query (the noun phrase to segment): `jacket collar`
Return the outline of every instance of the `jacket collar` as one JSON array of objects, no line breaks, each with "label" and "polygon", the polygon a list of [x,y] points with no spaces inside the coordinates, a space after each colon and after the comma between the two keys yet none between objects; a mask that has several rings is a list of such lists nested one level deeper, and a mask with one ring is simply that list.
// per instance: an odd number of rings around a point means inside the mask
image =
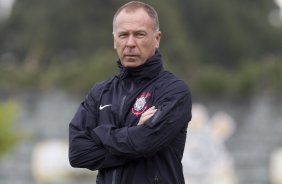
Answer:
[{"label": "jacket collar", "polygon": [[162,57],[159,51],[160,50],[156,50],[155,54],[144,63],[144,64],[139,66],[135,68],[125,68],[121,63],[119,59],[118,62],[118,66],[120,70],[119,78],[124,79],[128,78],[132,79],[141,80],[147,79],[148,80],[153,78],[157,76],[163,69],[162,61]]}]

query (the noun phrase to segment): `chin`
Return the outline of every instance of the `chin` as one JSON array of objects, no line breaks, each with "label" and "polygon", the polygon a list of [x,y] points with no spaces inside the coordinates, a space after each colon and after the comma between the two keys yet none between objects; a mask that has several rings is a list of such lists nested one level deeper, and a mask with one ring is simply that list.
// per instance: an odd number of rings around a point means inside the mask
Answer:
[{"label": "chin", "polygon": [[142,63],[135,61],[124,61],[126,62],[122,62],[122,65],[126,68],[135,68],[141,65],[142,65]]},{"label": "chin", "polygon": [[127,63],[122,65],[126,68],[135,68],[141,65],[142,64],[134,63]]}]

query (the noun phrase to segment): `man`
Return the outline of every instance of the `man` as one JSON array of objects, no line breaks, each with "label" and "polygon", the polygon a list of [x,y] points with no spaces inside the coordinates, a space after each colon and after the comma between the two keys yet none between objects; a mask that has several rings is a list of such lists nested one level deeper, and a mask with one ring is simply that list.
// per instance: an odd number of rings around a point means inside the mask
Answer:
[{"label": "man", "polygon": [[181,161],[185,144],[187,126],[191,118],[191,95],[185,83],[177,78],[172,74],[163,70],[161,54],[158,49],[161,37],[157,13],[150,5],[134,1],[123,5],[115,14],[113,22],[113,29],[114,47],[119,58],[118,65],[121,73],[109,80],[96,84],[90,91],[78,109],[69,126],[69,156],[70,164],[74,167],[87,168],[91,170],[99,170],[97,184],[149,184],[153,183],[170,184],[185,184]]}]

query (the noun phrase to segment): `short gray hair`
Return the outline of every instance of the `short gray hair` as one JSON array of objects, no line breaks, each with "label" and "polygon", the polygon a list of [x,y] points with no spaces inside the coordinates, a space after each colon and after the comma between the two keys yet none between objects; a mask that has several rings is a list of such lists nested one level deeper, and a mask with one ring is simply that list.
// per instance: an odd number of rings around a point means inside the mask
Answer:
[{"label": "short gray hair", "polygon": [[125,4],[118,9],[114,15],[113,22],[113,28],[114,30],[114,25],[116,18],[121,11],[123,10],[130,11],[134,11],[140,8],[146,11],[150,18],[153,20],[154,28],[155,31],[159,31],[159,22],[158,15],[156,11],[151,5],[138,1],[132,1]]}]

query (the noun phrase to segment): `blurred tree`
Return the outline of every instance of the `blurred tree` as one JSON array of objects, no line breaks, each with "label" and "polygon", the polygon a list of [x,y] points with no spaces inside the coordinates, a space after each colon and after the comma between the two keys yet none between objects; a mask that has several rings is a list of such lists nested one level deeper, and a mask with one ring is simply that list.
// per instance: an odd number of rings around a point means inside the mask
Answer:
[{"label": "blurred tree", "polygon": [[[275,68],[281,69],[281,65],[274,61],[271,67],[265,67],[267,72],[260,70],[251,70],[247,67],[258,65],[260,69],[268,62],[270,57],[276,57],[275,61],[281,61],[282,28],[272,26],[269,20],[269,13],[274,9],[278,8],[273,1],[264,0],[252,1],[240,0],[236,1],[226,0],[216,0],[212,1],[200,0],[178,0],[174,1],[164,0],[161,3],[157,1],[143,0],[154,6],[159,13],[162,34],[161,47],[165,66],[190,83],[192,88],[205,94],[223,94],[232,91],[250,92],[257,88],[258,82],[254,82],[254,76],[259,76],[263,73],[270,73],[272,77],[266,81],[279,77],[279,74],[270,72]],[[7,21],[0,24],[0,86],[6,88],[16,88],[18,84],[22,87],[43,88],[57,86],[69,88],[73,84],[80,84],[72,86],[87,88],[107,72],[112,75],[116,70],[114,50],[112,40],[112,18],[115,11],[120,5],[129,1],[125,0],[116,1],[110,0],[101,1],[95,0],[76,1],[72,0],[51,1],[35,0],[26,0],[24,1],[16,1],[11,16]],[[247,75],[248,71],[252,71],[252,75]],[[105,58],[112,60],[105,62]],[[105,67],[100,67],[106,62]]]},{"label": "blurred tree", "polygon": [[20,63],[24,62],[24,66],[29,68],[30,66],[37,67],[39,60],[41,65],[45,65],[49,63],[53,57],[59,57],[61,58],[60,62],[68,62],[72,60],[85,57],[91,55],[97,49],[109,48],[111,41],[111,24],[112,14],[105,14],[105,12],[112,12],[112,7],[110,1],[79,1],[67,0],[57,1],[27,0],[25,1],[16,1],[11,18],[2,26],[0,37],[1,42],[0,46],[2,54],[6,52],[12,52]]},{"label": "blurred tree", "polygon": [[1,156],[14,146],[19,137],[19,135],[13,129],[13,124],[17,113],[17,106],[15,102],[9,101],[10,102],[2,103],[0,105],[0,156]]},{"label": "blurred tree", "polygon": [[[277,8],[273,1],[260,0],[255,2],[251,1],[236,1],[216,0],[212,1],[198,0],[187,1],[183,0],[178,0],[173,2],[165,0],[160,3],[147,1],[155,6],[160,15],[161,27],[163,32],[162,47],[166,55],[181,66],[187,66],[187,60],[190,64],[197,61],[218,63],[230,66],[237,65],[243,57],[253,57],[257,58],[261,56],[279,53],[282,42],[282,37],[281,30],[271,26],[268,17],[271,10]],[[8,52],[12,52],[19,61],[26,62],[25,65],[30,66],[37,66],[39,60],[44,64],[48,63],[52,57],[57,56],[61,57],[62,62],[67,62],[74,59],[83,58],[93,54],[96,49],[106,49],[112,46],[111,35],[112,26],[111,23],[114,10],[123,3],[109,0],[103,1],[93,1],[89,0],[83,1],[66,0],[58,1],[27,0],[25,1],[16,1],[11,18],[4,24],[0,30],[0,42],[1,54]]]},{"label": "blurred tree", "polygon": [[231,67],[238,65],[240,61],[246,58],[258,58],[281,53],[282,37],[281,28],[277,28],[272,26],[269,21],[269,14],[273,9],[278,8],[273,1],[264,0],[252,1],[238,0],[240,1],[222,0],[207,1],[205,0],[195,0],[189,1],[181,0],[182,6],[181,5],[183,16],[187,17],[184,24],[190,31],[199,44],[202,58],[205,63],[216,63]]}]

